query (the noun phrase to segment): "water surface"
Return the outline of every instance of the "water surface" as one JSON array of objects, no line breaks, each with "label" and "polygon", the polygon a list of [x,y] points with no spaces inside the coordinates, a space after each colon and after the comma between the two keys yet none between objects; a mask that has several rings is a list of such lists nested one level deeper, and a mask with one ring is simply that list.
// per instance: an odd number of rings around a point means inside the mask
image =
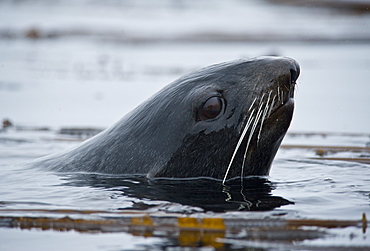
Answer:
[{"label": "water surface", "polygon": [[[297,6],[271,4],[265,1],[213,1],[159,1],[155,4],[145,1],[63,1],[52,3],[40,1],[2,1],[0,5],[0,119],[10,118],[15,127],[0,131],[0,249],[5,250],[46,249],[61,250],[178,250],[182,247],[197,247],[202,250],[308,250],[369,249],[369,232],[361,219],[364,212],[370,218],[370,184],[368,160],[370,156],[369,118],[368,113],[370,86],[367,80],[370,67],[370,17],[368,13],[339,10],[335,8],[305,8]],[[77,146],[85,137],[60,133],[61,128],[78,127],[104,129],[165,85],[191,70],[211,64],[234,59],[255,57],[262,55],[279,55],[290,56],[299,62],[302,70],[298,85],[295,114],[290,130],[274,162],[269,176],[233,180],[224,185],[218,180],[206,179],[172,180],[165,179],[149,180],[140,176],[117,176],[88,173],[55,173],[37,169],[25,169],[20,163]],[[328,228],[326,224],[334,224],[335,228]],[[347,147],[338,151],[337,146]]]}]

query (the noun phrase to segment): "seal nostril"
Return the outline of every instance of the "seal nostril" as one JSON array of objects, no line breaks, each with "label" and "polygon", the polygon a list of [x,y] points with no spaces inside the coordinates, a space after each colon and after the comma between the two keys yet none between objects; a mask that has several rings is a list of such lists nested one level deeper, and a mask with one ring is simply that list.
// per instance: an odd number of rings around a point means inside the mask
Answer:
[{"label": "seal nostril", "polygon": [[290,71],[291,79],[291,83],[293,83],[297,80],[298,76],[298,74],[296,70],[295,69],[291,69]]},{"label": "seal nostril", "polygon": [[299,63],[293,62],[293,64],[290,70],[291,78],[291,82],[293,83],[297,81],[295,80],[297,80],[300,73],[300,68],[298,64]]}]

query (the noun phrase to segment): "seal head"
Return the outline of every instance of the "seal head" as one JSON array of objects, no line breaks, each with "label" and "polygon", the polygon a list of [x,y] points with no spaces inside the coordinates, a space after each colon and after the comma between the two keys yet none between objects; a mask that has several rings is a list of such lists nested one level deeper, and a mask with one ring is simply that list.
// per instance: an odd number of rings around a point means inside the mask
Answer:
[{"label": "seal head", "polygon": [[210,177],[222,179],[251,175],[267,175],[278,148],[289,127],[292,118],[294,105],[293,99],[295,84],[300,72],[298,63],[292,59],[279,57],[263,57],[247,60],[240,60],[215,65],[200,69],[177,80],[164,88],[148,100],[129,113],[113,126],[84,143],[79,147],[61,155],[45,158],[38,165],[47,166],[54,170],[67,171],[80,171],[127,174],[146,174],[150,177],[175,177],[179,178],[198,177]]}]

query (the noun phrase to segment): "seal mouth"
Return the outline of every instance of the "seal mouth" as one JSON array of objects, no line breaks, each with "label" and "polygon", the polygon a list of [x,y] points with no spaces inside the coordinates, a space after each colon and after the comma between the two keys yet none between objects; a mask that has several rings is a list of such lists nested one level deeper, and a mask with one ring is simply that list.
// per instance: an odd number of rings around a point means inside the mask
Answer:
[{"label": "seal mouth", "polygon": [[[295,68],[290,70],[290,72],[289,79],[277,83],[277,87],[273,88],[270,92],[275,93],[273,97],[273,99],[271,103],[271,111],[265,119],[269,119],[270,115],[274,114],[276,111],[283,107],[287,106],[294,105],[294,96],[295,88],[299,74],[299,68],[297,65]],[[263,97],[262,96],[261,101],[262,102],[263,101]],[[267,102],[268,104],[268,99]]]},{"label": "seal mouth", "polygon": [[272,115],[278,110],[285,106],[294,104],[294,96],[296,81],[294,81],[288,84],[287,83],[282,87],[278,86],[277,89],[276,93],[271,103],[271,111],[265,119],[269,119],[270,115]]}]

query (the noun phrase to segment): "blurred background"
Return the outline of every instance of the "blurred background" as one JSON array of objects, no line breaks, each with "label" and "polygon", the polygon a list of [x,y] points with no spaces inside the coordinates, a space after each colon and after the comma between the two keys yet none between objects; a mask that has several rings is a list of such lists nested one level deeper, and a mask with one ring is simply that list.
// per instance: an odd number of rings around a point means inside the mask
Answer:
[{"label": "blurred background", "polygon": [[[198,241],[193,232],[176,238],[177,230],[153,231],[158,237],[151,237],[145,229],[139,237],[137,233],[80,234],[75,231],[46,231],[3,228],[10,222],[4,216],[66,217],[62,219],[107,219],[127,209],[143,213],[157,212],[169,216],[177,212],[212,218],[212,213],[198,214],[200,208],[185,204],[191,196],[210,191],[196,184],[194,191],[179,188],[177,197],[186,199],[183,205],[176,200],[168,199],[159,183],[132,182],[119,176],[69,176],[16,168],[15,164],[67,149],[80,143],[79,131],[86,127],[98,130],[85,130],[92,134],[111,125],[139,104],[169,83],[192,70],[224,61],[268,55],[291,56],[301,64],[301,72],[295,96],[296,108],[290,131],[273,164],[271,175],[262,189],[250,189],[258,195],[251,197],[253,201],[272,184],[268,193],[297,203],[266,212],[224,212],[216,216],[244,223],[248,219],[312,219],[359,220],[364,211],[369,216],[369,173],[370,91],[370,0],[112,0],[0,0],[0,121],[9,121],[23,130],[0,130],[0,179],[3,188],[0,192],[0,213],[4,223],[0,229],[0,250],[19,250],[32,249],[43,250],[78,250],[87,246],[92,250],[122,250],[129,245],[139,250],[152,250],[156,247],[175,247],[183,245],[181,237]],[[284,249],[284,243],[292,250],[338,250],[350,249],[363,250],[369,247],[369,233],[364,222],[361,228],[345,228],[320,231],[320,238],[314,237],[311,226],[305,236],[301,231],[270,233],[263,227],[260,245],[254,227],[251,236],[244,227],[240,233],[232,231],[228,241],[235,249],[262,250]],[[237,189],[244,209],[250,203],[242,190]],[[78,128],[76,137],[62,136],[72,127]],[[81,210],[102,210],[108,213],[76,214]],[[206,239],[209,251],[209,238],[202,230],[197,237]],[[163,184],[176,194],[176,186]],[[224,201],[229,203],[230,189],[222,190],[229,197]],[[222,196],[208,196],[212,205],[217,206],[211,199]],[[238,238],[243,241],[251,238],[252,242],[238,242]],[[145,189],[152,197],[141,194]],[[287,236],[288,241],[283,242],[282,236]]]},{"label": "blurred background", "polygon": [[114,123],[125,114],[167,84],[184,74],[197,68],[229,60],[267,55],[279,55],[292,57],[301,64],[301,73],[296,94],[296,108],[291,131],[370,133],[369,101],[370,91],[370,1],[342,0],[301,0],[291,1],[231,0],[227,1],[215,0],[66,0],[60,1],[38,0],[0,0],[0,120],[9,119],[14,125],[57,128],[72,126],[83,127],[88,126],[104,128]]}]

